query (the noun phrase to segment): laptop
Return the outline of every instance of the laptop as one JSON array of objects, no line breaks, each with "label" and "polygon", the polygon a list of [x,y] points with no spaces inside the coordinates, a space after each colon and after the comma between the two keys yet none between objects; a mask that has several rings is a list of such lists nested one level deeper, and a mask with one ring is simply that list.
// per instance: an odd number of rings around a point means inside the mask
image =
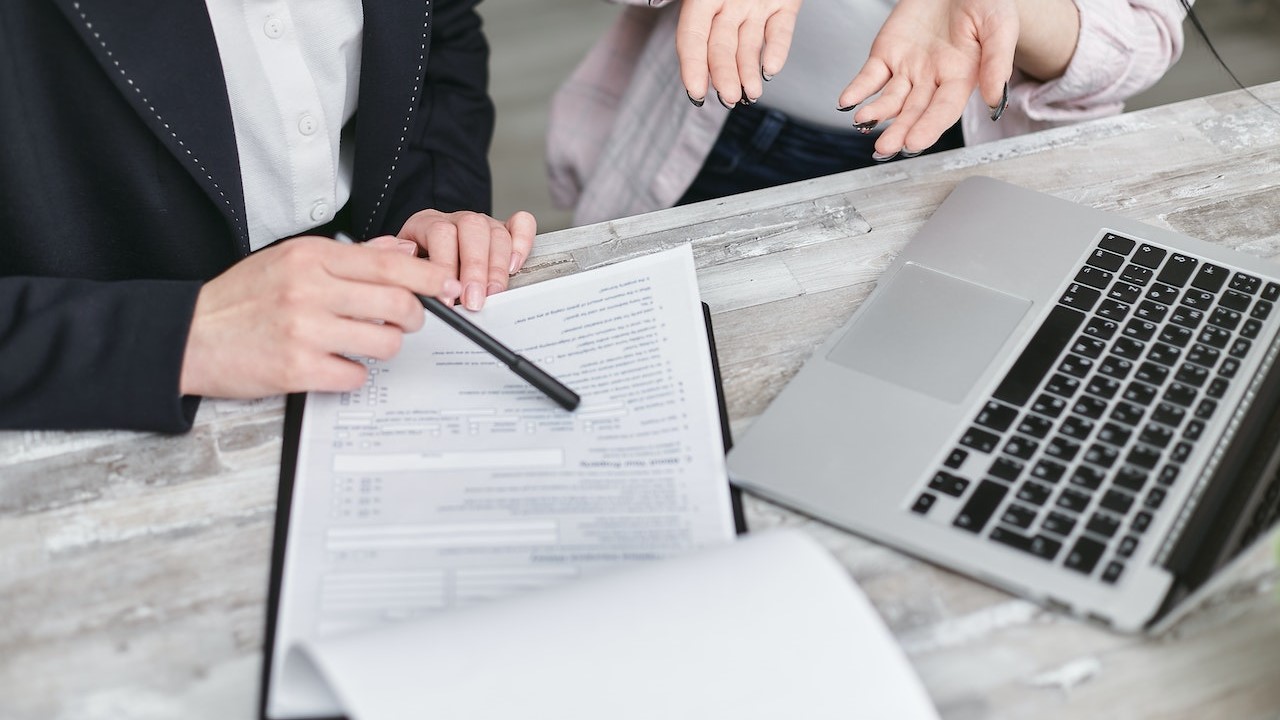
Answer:
[{"label": "laptop", "polygon": [[731,479],[744,489],[840,527],[1117,631],[1156,630],[1274,521],[1280,501],[1280,369],[1276,368],[1280,265],[992,179],[974,176],[961,182],[900,254],[856,313],[820,347],[734,447],[728,458]]}]

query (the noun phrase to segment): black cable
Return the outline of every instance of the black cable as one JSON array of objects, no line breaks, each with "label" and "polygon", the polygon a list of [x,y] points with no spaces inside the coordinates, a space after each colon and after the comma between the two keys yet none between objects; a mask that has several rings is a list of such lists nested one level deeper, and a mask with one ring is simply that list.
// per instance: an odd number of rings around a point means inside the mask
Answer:
[{"label": "black cable", "polygon": [[1186,17],[1192,24],[1217,62],[1232,80],[1237,88],[1243,91],[1260,104],[1268,108],[1280,116],[1280,110],[1270,103],[1257,96],[1252,90],[1244,85],[1225,61],[1210,39],[1200,20],[1193,10],[1189,0],[1179,0],[1186,13]]}]

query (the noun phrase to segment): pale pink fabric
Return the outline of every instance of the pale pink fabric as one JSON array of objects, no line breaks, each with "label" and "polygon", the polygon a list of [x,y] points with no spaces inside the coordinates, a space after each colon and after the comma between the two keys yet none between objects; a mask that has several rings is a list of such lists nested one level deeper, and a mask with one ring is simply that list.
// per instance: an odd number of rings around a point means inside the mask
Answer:
[{"label": "pale pink fabric", "polygon": [[[547,148],[548,177],[553,200],[559,207],[573,208],[575,226],[671,207],[691,184],[715,140],[728,112],[711,98],[701,109],[691,105],[680,82],[674,39],[679,7],[669,0],[617,0],[626,4],[617,20],[558,91],[551,104]],[[975,92],[961,120],[967,145],[1122,112],[1124,100],[1155,83],[1182,52],[1184,11],[1178,0],[1075,0],[1080,10],[1081,30],[1076,52],[1063,77],[1042,84],[1016,72],[1010,83],[1010,104],[1000,121],[991,123],[985,103]]]}]

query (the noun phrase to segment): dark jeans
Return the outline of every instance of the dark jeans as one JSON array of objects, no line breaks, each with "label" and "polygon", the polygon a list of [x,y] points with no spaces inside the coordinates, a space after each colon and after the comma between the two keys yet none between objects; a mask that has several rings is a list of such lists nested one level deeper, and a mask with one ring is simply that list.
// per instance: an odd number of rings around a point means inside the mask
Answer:
[{"label": "dark jeans", "polygon": [[[677,203],[681,205],[860,168],[877,164],[871,157],[876,136],[863,135],[851,129],[848,133],[833,132],[791,120],[781,112],[756,106],[738,106],[732,110],[711,151],[693,182]],[[964,146],[958,123],[945,132],[938,142],[925,152],[932,152]]]}]

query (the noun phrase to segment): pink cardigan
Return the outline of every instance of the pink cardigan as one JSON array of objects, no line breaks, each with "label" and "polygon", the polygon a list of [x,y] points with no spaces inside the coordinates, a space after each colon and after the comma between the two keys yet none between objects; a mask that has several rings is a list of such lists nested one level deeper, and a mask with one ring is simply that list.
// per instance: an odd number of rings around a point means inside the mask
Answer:
[{"label": "pink cardigan", "polygon": [[[714,101],[696,109],[687,99],[680,82],[674,39],[679,10],[672,0],[618,0],[629,5],[552,98],[547,149],[549,184],[555,205],[573,209],[575,226],[671,207],[689,186],[715,141],[728,111]],[[1007,111],[997,123],[990,122],[985,104],[975,91],[961,119],[966,145],[1122,112],[1124,100],[1154,84],[1181,54],[1183,10],[1178,0],[1075,0],[1080,9],[1081,31],[1074,57],[1062,77],[1042,84],[1014,72]]]}]

